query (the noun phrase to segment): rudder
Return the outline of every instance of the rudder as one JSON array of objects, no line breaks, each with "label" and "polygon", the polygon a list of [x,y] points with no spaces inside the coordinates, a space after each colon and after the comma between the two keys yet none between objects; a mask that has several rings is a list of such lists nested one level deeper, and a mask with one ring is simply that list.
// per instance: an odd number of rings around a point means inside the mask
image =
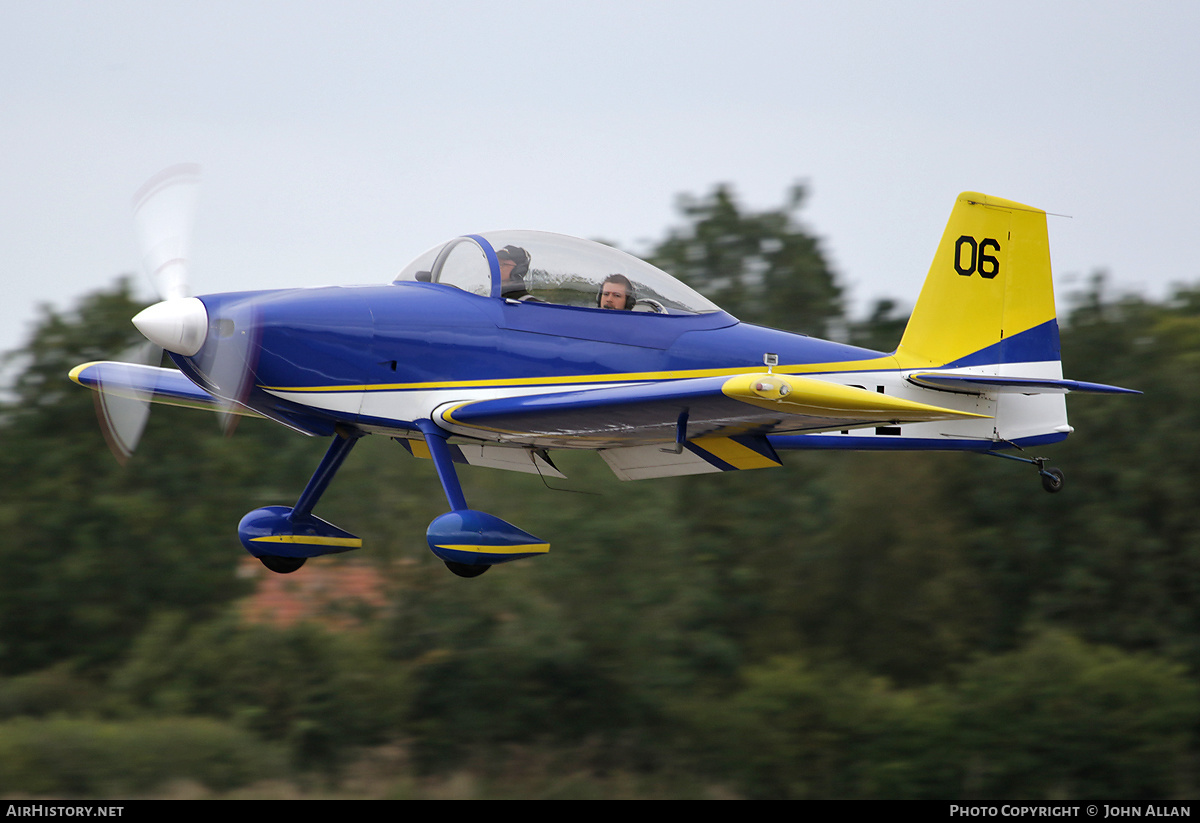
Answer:
[{"label": "rudder", "polygon": [[1058,361],[1060,356],[1045,211],[974,192],[964,192],[958,198],[895,357],[902,368],[981,366],[1006,363]]}]

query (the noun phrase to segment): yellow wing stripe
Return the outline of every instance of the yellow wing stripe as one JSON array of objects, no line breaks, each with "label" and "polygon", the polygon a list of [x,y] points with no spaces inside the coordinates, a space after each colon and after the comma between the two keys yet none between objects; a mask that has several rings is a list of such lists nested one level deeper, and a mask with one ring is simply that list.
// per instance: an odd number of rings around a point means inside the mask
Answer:
[{"label": "yellow wing stripe", "polygon": [[411,438],[406,438],[411,450],[412,456],[424,459],[432,459],[428,444],[425,440],[419,440]]},{"label": "yellow wing stripe", "polygon": [[780,466],[781,463],[766,456],[729,438],[715,437],[702,437],[689,441],[690,445],[701,448],[722,461],[739,470],[747,470]]}]

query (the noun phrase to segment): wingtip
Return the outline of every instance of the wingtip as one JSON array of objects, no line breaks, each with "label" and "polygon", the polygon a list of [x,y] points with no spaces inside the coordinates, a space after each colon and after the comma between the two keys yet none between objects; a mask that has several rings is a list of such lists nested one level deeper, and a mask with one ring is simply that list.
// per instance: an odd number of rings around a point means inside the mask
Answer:
[{"label": "wingtip", "polygon": [[68,376],[75,384],[91,388],[91,386],[84,382],[81,378],[82,373],[87,369],[103,361],[90,361],[76,366],[69,371]]}]

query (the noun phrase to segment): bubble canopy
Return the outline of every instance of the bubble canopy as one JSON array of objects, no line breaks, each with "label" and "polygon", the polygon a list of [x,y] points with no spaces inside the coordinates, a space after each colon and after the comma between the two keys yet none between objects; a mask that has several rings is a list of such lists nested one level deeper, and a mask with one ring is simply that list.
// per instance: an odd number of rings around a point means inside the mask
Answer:
[{"label": "bubble canopy", "polygon": [[534,231],[498,231],[459,237],[428,250],[403,269],[394,282],[419,281],[447,284],[477,295],[594,309],[599,308],[602,290],[627,292],[626,310],[663,314],[695,314],[719,311],[717,306],[667,273],[627,253],[596,242],[553,233]]}]

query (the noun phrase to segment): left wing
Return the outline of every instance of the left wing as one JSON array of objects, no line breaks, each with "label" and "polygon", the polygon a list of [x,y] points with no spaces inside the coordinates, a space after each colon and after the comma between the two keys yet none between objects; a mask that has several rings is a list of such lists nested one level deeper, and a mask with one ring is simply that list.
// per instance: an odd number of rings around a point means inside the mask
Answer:
[{"label": "left wing", "polygon": [[922,403],[810,377],[767,373],[746,374],[650,382],[631,385],[449,403],[434,410],[434,422],[450,431],[468,437],[547,448],[613,448],[675,443],[681,448],[688,441],[708,437],[727,438],[789,432],[815,432],[891,424],[985,417],[973,412]]},{"label": "left wing", "polygon": [[76,366],[68,375],[76,383],[94,390],[123,397],[192,408],[213,410],[250,416],[261,416],[241,405],[231,409],[227,401],[220,400],[194,384],[179,370],[117,361],[96,361]]}]

